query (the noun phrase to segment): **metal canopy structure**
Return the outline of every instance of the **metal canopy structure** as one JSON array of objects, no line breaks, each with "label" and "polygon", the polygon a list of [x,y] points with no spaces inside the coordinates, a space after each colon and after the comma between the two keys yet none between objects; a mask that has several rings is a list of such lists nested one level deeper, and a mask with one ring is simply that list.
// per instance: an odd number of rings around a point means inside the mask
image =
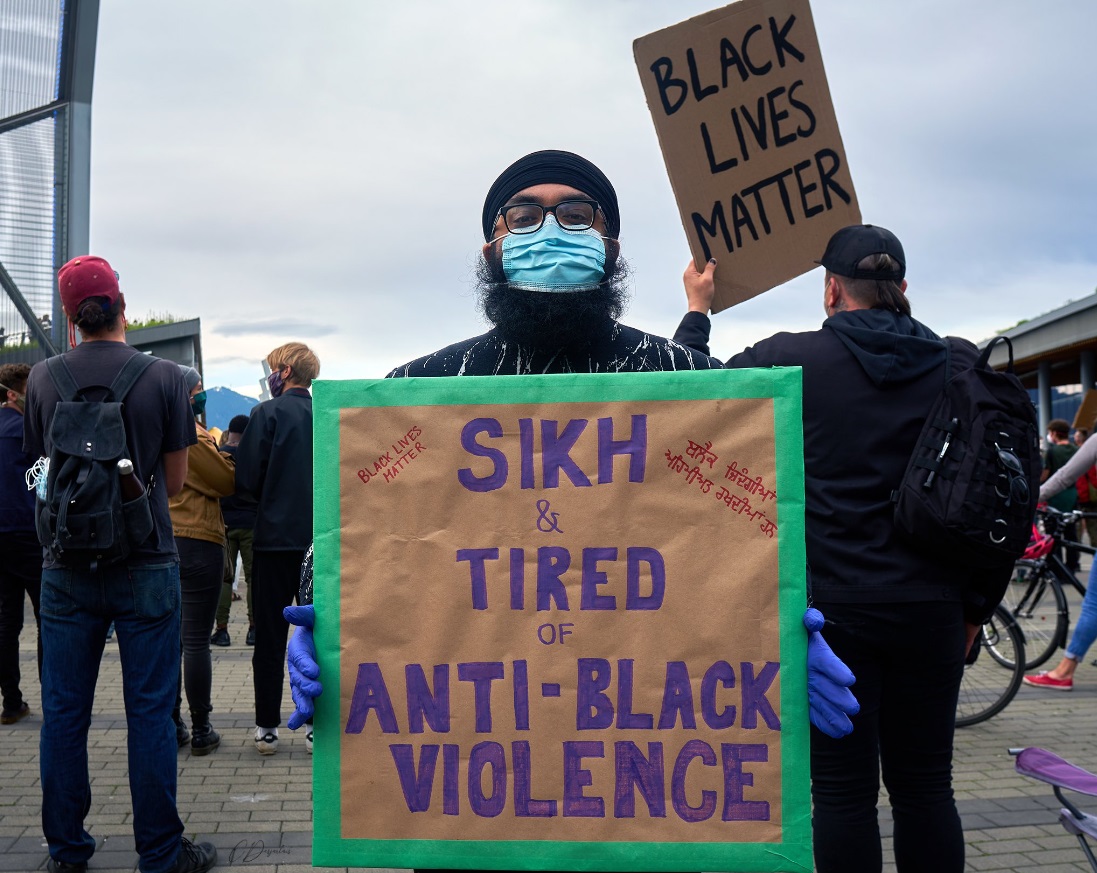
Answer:
[{"label": "metal canopy structure", "polygon": [[[1051,417],[1053,387],[1081,385],[1081,395],[1097,386],[1097,292],[1002,332],[1013,344],[1015,370],[1025,387],[1037,390],[1041,430],[1045,430]],[[1008,359],[1004,344],[999,344],[992,352],[989,363],[997,369],[1004,367]]]},{"label": "metal canopy structure", "polygon": [[54,280],[58,268],[73,256],[86,252],[89,245],[91,110],[99,0],[5,0],[0,6],[0,288],[0,352],[5,360],[36,361],[64,348],[68,328]]}]

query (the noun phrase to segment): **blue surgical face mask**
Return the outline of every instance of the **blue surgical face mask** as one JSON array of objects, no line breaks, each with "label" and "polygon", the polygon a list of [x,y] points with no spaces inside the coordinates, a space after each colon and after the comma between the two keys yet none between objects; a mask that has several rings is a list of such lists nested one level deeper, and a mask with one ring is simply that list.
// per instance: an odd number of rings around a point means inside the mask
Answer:
[{"label": "blue surgical face mask", "polygon": [[604,279],[606,254],[602,236],[593,229],[578,231],[566,231],[560,228],[551,212],[546,215],[542,227],[530,234],[506,234],[502,244],[502,267],[509,284],[518,289],[546,292],[572,292],[594,289]]}]

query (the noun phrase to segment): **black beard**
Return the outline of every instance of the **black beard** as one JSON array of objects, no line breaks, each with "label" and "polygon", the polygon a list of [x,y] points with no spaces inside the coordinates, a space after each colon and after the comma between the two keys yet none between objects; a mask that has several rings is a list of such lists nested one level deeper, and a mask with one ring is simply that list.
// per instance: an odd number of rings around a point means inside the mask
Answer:
[{"label": "black beard", "polygon": [[533,348],[560,348],[586,344],[609,331],[613,321],[619,318],[627,308],[629,266],[619,255],[608,263],[608,274],[595,289],[571,292],[543,292],[513,288],[507,281],[494,247],[490,257],[481,256],[476,271],[476,287],[481,311],[503,339]]}]

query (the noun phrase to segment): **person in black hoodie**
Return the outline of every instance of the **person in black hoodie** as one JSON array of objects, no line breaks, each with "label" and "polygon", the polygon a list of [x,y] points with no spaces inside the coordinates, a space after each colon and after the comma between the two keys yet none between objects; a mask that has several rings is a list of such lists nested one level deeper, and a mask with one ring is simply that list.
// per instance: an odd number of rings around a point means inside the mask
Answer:
[{"label": "person in black hoodie", "polygon": [[[900,869],[958,873],[964,867],[964,840],[950,782],[955,710],[966,655],[979,627],[1002,597],[1011,567],[982,573],[937,561],[899,537],[893,523],[892,490],[898,487],[929,409],[944,385],[947,342],[913,318],[906,294],[906,259],[898,238],[883,228],[861,224],[836,231],[819,263],[826,268],[824,294],[825,321],[818,331],[775,334],[725,361],[727,368],[793,366],[802,367],[807,556],[813,602],[827,618],[827,641],[858,678],[854,689],[861,707],[851,735],[838,740],[811,729],[815,862],[819,873],[880,871],[882,858],[876,808],[881,770],[893,809],[895,857]],[[690,308],[674,338],[707,354],[715,260],[699,272],[691,262],[683,276]],[[965,341],[953,356],[953,368],[971,367],[979,352]]]},{"label": "person in black hoodie", "polygon": [[314,352],[303,343],[291,342],[274,349],[266,358],[271,371],[268,382],[272,398],[253,407],[238,449],[235,480],[237,496],[257,504],[253,543],[253,613],[255,640],[252,660],[256,719],[254,742],[259,753],[267,756],[277,752],[288,628],[282,610],[293,602],[298,590],[300,566],[312,538],[313,497],[312,484],[312,399],[308,389],[319,374],[320,363]]}]

